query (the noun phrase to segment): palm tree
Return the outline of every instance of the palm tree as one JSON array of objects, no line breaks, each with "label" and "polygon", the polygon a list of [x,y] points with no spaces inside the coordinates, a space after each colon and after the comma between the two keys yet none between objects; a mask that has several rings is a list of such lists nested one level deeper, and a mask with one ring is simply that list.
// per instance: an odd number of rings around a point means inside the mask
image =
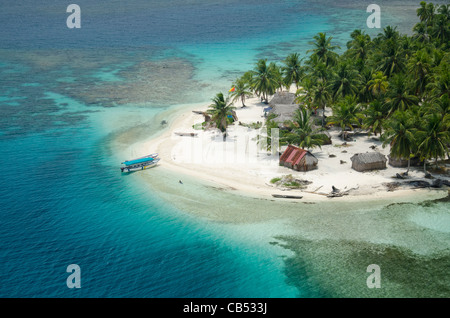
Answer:
[{"label": "palm tree", "polygon": [[267,59],[262,59],[257,62],[255,69],[252,71],[253,79],[253,88],[256,94],[261,97],[261,102],[268,103],[268,96],[274,94],[279,85],[277,75],[273,73],[274,67],[267,64]]},{"label": "palm tree", "polygon": [[387,121],[386,129],[381,138],[384,148],[388,143],[390,146],[390,157],[398,159],[408,159],[408,164],[407,173],[409,172],[411,156],[415,154],[417,150],[417,146],[413,117],[408,112],[400,111],[396,111],[391,118]]},{"label": "palm tree", "polygon": [[330,85],[327,85],[325,81],[321,80],[318,80],[315,85],[311,88],[311,94],[314,107],[317,108],[322,109],[322,126],[326,125],[325,124],[325,110],[326,106],[332,99],[332,97],[330,91]]},{"label": "palm tree", "polygon": [[309,44],[314,45],[315,48],[307,52],[313,52],[312,56],[317,56],[319,60],[323,61],[327,66],[331,66],[335,65],[337,61],[339,56],[334,50],[341,48],[331,44],[332,37],[326,37],[326,33],[320,32],[312,38],[316,41],[309,42]]},{"label": "palm tree", "polygon": [[385,46],[381,51],[379,55],[379,70],[383,71],[386,76],[391,77],[393,74],[402,72],[405,68],[406,59],[403,50],[397,40],[388,40]]},{"label": "palm tree", "polygon": [[372,92],[370,87],[371,85],[370,83],[373,77],[374,72],[372,67],[365,67],[360,73],[360,88],[357,95],[358,95],[358,101],[362,103],[366,103],[370,102],[373,98]]},{"label": "palm tree", "polygon": [[323,135],[315,133],[312,126],[309,113],[306,108],[301,108],[296,110],[293,120],[292,125],[292,130],[286,135],[285,140],[292,144],[297,145],[302,148],[311,149],[315,147],[321,148],[324,142]]},{"label": "palm tree", "polygon": [[444,122],[449,120],[450,114],[450,99],[448,95],[444,93],[440,98],[436,98],[433,102],[432,100],[432,104],[430,107],[430,111],[434,113],[440,114]]},{"label": "palm tree", "polygon": [[253,94],[254,90],[254,82],[253,75],[254,75],[253,71],[247,71],[242,75],[240,79],[246,83],[247,83],[249,89]]},{"label": "palm tree", "polygon": [[409,60],[407,65],[409,73],[413,76],[414,82],[414,87],[416,95],[422,96],[424,94],[426,86],[429,81],[430,74],[431,68],[431,61],[430,57],[426,51],[423,48],[422,50],[415,52]]},{"label": "palm tree", "polygon": [[326,63],[321,60],[317,55],[311,55],[307,62],[306,71],[310,78],[315,80],[319,80],[329,81],[332,75],[331,67],[326,65]]},{"label": "palm tree", "polygon": [[387,26],[387,27],[383,29],[383,33],[381,33],[378,35],[383,41],[394,40],[394,41],[398,39],[399,37],[400,36],[398,30],[397,32],[397,27]]},{"label": "palm tree", "polygon": [[344,131],[348,128],[353,131],[353,125],[359,126],[362,115],[360,111],[360,105],[356,103],[355,97],[348,96],[332,107],[333,111],[333,115],[328,118],[327,125],[339,125],[341,128],[341,135],[344,140],[345,136]]},{"label": "palm tree", "polygon": [[212,120],[216,125],[217,128],[222,132],[224,142],[226,139],[226,132],[228,124],[228,116],[232,116],[235,108],[229,103],[228,99],[225,100],[223,93],[219,93],[212,99],[213,103],[208,107],[207,113],[212,114]]},{"label": "palm tree", "polygon": [[450,142],[450,136],[449,125],[445,123],[445,122],[440,115],[441,114],[433,113],[424,117],[425,121],[423,126],[421,125],[418,130],[416,134],[419,141],[418,150],[421,156],[424,160],[424,171],[426,174],[426,166],[425,161],[434,157],[436,169],[437,165],[438,158],[444,158],[447,151],[447,146]]},{"label": "palm tree", "polygon": [[386,92],[388,85],[387,76],[386,76],[380,71],[372,75],[372,80],[368,82],[369,86],[369,89],[372,91],[373,95],[379,97]]},{"label": "palm tree", "polygon": [[435,25],[434,23],[432,30],[432,34],[433,38],[440,40],[441,44],[446,44],[448,47],[448,40],[450,35],[449,24],[447,16],[441,15],[441,14],[436,17]]},{"label": "palm tree", "polygon": [[427,22],[431,25],[433,22],[435,15],[435,8],[434,4],[430,2],[426,4],[426,8],[427,14],[426,13],[427,18]]},{"label": "palm tree", "polygon": [[367,58],[371,48],[372,44],[370,36],[364,33],[362,33],[354,37],[353,41],[350,42],[349,45],[350,56],[355,59],[365,61]]},{"label": "palm tree", "polygon": [[368,108],[364,111],[365,116],[363,120],[363,127],[366,129],[370,129],[377,137],[377,133],[381,134],[383,125],[388,113],[388,106],[380,100],[375,100],[369,104]]},{"label": "palm tree", "polygon": [[236,102],[239,98],[241,100],[242,104],[242,108],[246,107],[245,105],[245,101],[246,97],[248,97],[252,95],[251,91],[249,89],[249,84],[242,78],[238,78],[233,84],[234,90],[231,92],[230,97],[232,97],[232,102]]},{"label": "palm tree", "polygon": [[275,86],[275,91],[280,90],[282,90],[283,86],[285,86],[285,82],[283,77],[281,67],[276,64],[277,63],[271,62],[268,67],[269,74],[270,74]]},{"label": "palm tree", "polygon": [[302,81],[301,86],[296,92],[296,94],[295,103],[300,104],[304,104],[307,108],[314,109],[313,100],[313,95],[312,97],[313,91],[313,81],[311,77],[312,76],[305,76]]},{"label": "palm tree", "polygon": [[410,93],[410,89],[405,75],[401,74],[397,74],[392,77],[389,83],[389,88],[386,95],[386,103],[390,109],[389,114],[393,113],[397,110],[407,110],[410,106],[418,104],[419,100],[416,96]]},{"label": "palm tree", "polygon": [[292,83],[295,83],[297,89],[299,88],[299,84],[302,79],[304,75],[304,70],[301,65],[301,61],[298,53],[293,53],[288,55],[286,59],[283,61],[284,65],[281,69],[284,76],[284,80],[286,87],[290,87]]},{"label": "palm tree", "polygon": [[448,62],[441,62],[441,64],[438,68],[434,69],[432,74],[431,79],[426,88],[430,95],[434,97],[439,97],[445,94],[450,95],[450,67]]},{"label": "palm tree", "polygon": [[348,95],[355,95],[358,91],[359,86],[361,82],[359,72],[348,62],[341,62],[337,67],[337,69],[333,76],[331,83],[332,86],[333,96],[335,100],[341,97],[345,97]]},{"label": "palm tree", "polygon": [[427,5],[425,1],[421,1],[420,4],[420,9],[419,7],[416,11],[419,18],[421,22],[425,22],[426,27],[429,19],[429,12],[427,8]]},{"label": "palm tree", "polygon": [[413,28],[413,30],[415,33],[413,37],[416,40],[423,43],[424,42],[428,42],[430,39],[429,35],[427,33],[426,27],[425,23],[421,22],[419,23],[417,23]]}]

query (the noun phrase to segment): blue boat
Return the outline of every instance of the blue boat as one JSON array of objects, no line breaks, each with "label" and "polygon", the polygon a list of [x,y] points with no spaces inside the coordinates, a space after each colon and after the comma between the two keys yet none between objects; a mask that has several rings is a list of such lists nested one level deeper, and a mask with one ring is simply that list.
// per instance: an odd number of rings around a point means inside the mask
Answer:
[{"label": "blue boat", "polygon": [[160,160],[160,158],[157,158],[158,154],[151,154],[142,157],[122,162],[125,166],[120,168],[122,172],[129,172],[148,169],[156,165]]}]

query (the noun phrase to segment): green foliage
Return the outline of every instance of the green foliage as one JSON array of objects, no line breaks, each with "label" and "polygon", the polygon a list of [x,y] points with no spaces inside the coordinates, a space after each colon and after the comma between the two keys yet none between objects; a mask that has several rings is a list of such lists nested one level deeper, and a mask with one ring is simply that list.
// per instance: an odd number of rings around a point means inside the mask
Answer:
[{"label": "green foliage", "polygon": [[216,126],[223,134],[225,141],[226,137],[226,130],[229,123],[228,119],[228,115],[232,115],[232,112],[235,108],[229,103],[228,99],[225,99],[223,93],[218,93],[213,99],[213,104],[210,105],[207,111],[207,113],[212,115],[212,120],[216,125]]},{"label": "green foliage", "polygon": [[290,127],[290,132],[288,132],[284,138],[284,140],[291,144],[297,145],[301,148],[311,149],[317,147],[321,148],[324,142],[324,135],[320,134],[313,130],[313,129],[308,110],[304,108],[301,108],[296,110],[293,120]]},{"label": "green foliage", "polygon": [[351,96],[347,96],[346,98],[339,101],[336,105],[332,107],[333,111],[333,115],[328,118],[327,125],[336,125],[341,127],[342,131],[348,129],[353,130],[353,125],[358,126],[360,125],[360,121],[363,117],[361,112],[360,105],[356,103],[356,99]]},{"label": "green foliage", "polygon": [[[390,145],[392,157],[408,159],[413,155],[419,155],[423,158],[436,160],[448,154],[450,119],[449,109],[450,85],[450,5],[437,5],[422,1],[417,10],[418,22],[413,28],[411,36],[400,34],[396,27],[386,26],[381,33],[372,38],[360,30],[353,31],[347,44],[347,50],[340,55],[336,51],[341,48],[333,44],[332,38],[323,33],[318,33],[309,44],[311,48],[306,54],[304,66],[297,52],[290,54],[282,61],[281,66],[266,60],[258,60],[254,69],[245,73],[240,79],[242,83],[235,82],[234,102],[241,96],[239,85],[246,95],[251,91],[261,97],[261,101],[268,103],[268,97],[284,86],[289,88],[294,82],[297,88],[296,101],[301,107],[293,121],[285,125],[286,130],[280,130],[280,143],[291,143],[307,148],[320,147],[321,143],[316,131],[313,131],[312,122],[308,112],[322,110],[322,126],[325,121],[325,109],[330,106],[334,114],[326,119],[327,125],[337,125],[343,130],[361,126],[375,134],[381,134],[385,146]],[[278,124],[270,117],[266,120],[268,148],[270,149],[271,128],[278,128]]]},{"label": "green foliage", "polygon": [[295,82],[297,89],[304,75],[305,70],[301,65],[301,61],[298,53],[293,53],[289,55],[283,62],[284,66],[281,69],[282,73],[284,77],[284,85],[288,88]]},{"label": "green foliage", "polygon": [[272,183],[273,184],[281,180],[281,177],[276,177],[272,179],[271,178],[270,183]]},{"label": "green foliage", "polygon": [[245,77],[242,77],[238,79],[231,85],[234,87],[234,91],[230,93],[231,100],[233,103],[240,99],[242,103],[242,107],[245,107],[245,103],[246,97],[248,97],[252,95],[251,91],[250,90],[250,84]]}]

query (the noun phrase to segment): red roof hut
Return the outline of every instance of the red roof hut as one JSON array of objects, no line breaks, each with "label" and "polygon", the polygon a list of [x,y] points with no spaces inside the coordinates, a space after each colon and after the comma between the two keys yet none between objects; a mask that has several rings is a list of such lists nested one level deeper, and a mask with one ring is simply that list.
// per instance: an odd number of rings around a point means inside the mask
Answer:
[{"label": "red roof hut", "polygon": [[292,145],[288,145],[287,149],[284,152],[281,156],[279,162],[280,165],[299,171],[309,171],[317,168],[318,160],[315,156],[308,151],[303,149],[301,149]]}]

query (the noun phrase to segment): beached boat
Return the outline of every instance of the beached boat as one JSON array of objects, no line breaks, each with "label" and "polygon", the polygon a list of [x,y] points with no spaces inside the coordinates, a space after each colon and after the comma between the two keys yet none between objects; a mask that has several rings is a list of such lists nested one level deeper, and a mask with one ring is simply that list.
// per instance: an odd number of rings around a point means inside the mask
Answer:
[{"label": "beached boat", "polygon": [[147,155],[141,157],[129,160],[127,160],[121,163],[124,164],[126,163],[124,162],[130,162],[130,161],[142,159],[147,158],[156,158],[158,157],[158,153],[155,153]]},{"label": "beached boat", "polygon": [[273,194],[272,195],[273,197],[278,198],[294,199],[301,199],[304,197],[302,196],[287,195]]},{"label": "beached boat", "polygon": [[143,170],[148,169],[155,166],[160,160],[160,158],[157,158],[158,154],[151,154],[145,156],[130,160],[128,160],[121,163],[125,165],[126,166],[122,167],[121,166],[121,171],[124,172],[129,172]]}]

